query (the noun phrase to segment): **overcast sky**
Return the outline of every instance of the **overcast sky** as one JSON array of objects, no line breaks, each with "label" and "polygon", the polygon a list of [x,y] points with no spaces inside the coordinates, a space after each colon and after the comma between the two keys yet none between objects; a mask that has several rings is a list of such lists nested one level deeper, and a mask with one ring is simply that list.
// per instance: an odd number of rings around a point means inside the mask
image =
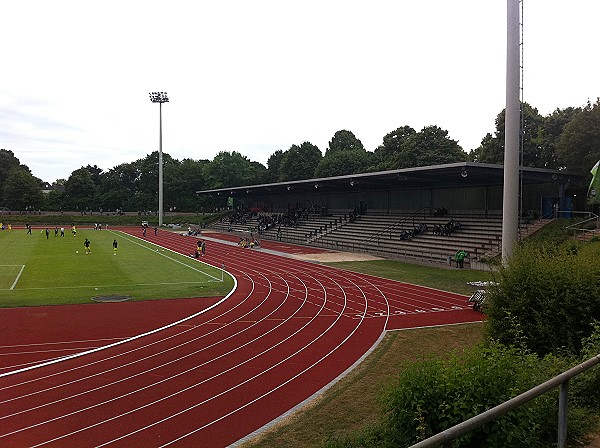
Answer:
[{"label": "overcast sky", "polygon": [[[495,131],[494,119],[505,105],[506,39],[506,0],[410,0],[197,1],[30,1],[1,1],[0,148],[11,150],[39,178],[51,182],[89,163],[106,169],[142,158],[159,148],[159,105],[149,102],[150,91],[167,91],[171,102],[163,104],[163,151],[176,158],[211,159],[220,151],[235,151],[264,164],[273,152],[309,140],[324,152],[335,131],[350,129],[370,152],[380,145],[385,134],[405,124],[419,130],[431,124],[441,127],[468,152],[477,146],[486,133]],[[599,0],[524,0],[525,100],[545,115],[560,107],[581,106],[600,95],[597,23],[600,12]]]}]

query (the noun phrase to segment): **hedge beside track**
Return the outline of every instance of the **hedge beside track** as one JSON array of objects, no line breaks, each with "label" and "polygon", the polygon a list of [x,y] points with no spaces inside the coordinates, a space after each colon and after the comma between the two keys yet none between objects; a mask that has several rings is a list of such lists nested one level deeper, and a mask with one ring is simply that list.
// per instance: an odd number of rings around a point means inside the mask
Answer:
[{"label": "hedge beside track", "polygon": [[[23,226],[28,223],[34,226],[45,225],[51,226],[62,225],[70,226],[74,224],[78,226],[94,225],[96,223],[106,224],[110,226],[137,226],[141,225],[142,221],[147,221],[150,226],[153,227],[158,225],[158,217],[154,215],[147,215],[131,212],[121,215],[106,213],[101,215],[98,213],[82,215],[74,212],[57,213],[41,212],[41,214],[21,214],[17,212],[9,214],[5,213],[0,216],[0,221],[3,225],[10,224],[13,226]],[[163,225],[176,224],[186,226],[190,224],[202,226],[221,218],[224,213],[210,214],[202,214],[191,213],[187,214],[167,214],[163,219]]]}]

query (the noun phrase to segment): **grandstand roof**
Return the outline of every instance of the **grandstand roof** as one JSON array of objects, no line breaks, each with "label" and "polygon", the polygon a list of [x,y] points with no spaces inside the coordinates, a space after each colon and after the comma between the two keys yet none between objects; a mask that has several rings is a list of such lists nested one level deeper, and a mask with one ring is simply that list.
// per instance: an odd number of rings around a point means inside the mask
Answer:
[{"label": "grandstand roof", "polygon": [[[346,192],[353,188],[363,191],[372,191],[396,189],[410,189],[491,186],[503,185],[504,175],[504,165],[484,164],[472,162],[455,163],[358,174],[255,185],[250,185],[209,190],[196,191],[198,195],[215,194],[239,195],[246,194],[283,194],[303,192],[315,192],[315,189],[330,192]],[[522,167],[521,176],[523,184],[528,185],[554,182],[558,183],[580,182],[584,180],[585,176],[579,174],[547,169]]]}]

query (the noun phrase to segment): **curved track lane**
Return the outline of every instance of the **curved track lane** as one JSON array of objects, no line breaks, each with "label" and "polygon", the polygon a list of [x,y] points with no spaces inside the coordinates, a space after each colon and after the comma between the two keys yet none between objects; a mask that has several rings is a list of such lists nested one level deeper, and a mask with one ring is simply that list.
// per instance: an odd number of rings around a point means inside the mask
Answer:
[{"label": "curved track lane", "polygon": [[[238,287],[224,303],[193,318],[158,332],[84,356],[11,375],[4,372],[0,378],[0,446],[227,446],[268,423],[328,385],[349,368],[375,344],[388,324],[412,326],[475,320],[480,316],[465,307],[464,297],[353,273],[293,259],[210,241],[205,262],[224,268],[237,278]],[[147,239],[186,255],[195,247],[196,239],[165,232]],[[124,332],[110,328],[115,334]]]}]

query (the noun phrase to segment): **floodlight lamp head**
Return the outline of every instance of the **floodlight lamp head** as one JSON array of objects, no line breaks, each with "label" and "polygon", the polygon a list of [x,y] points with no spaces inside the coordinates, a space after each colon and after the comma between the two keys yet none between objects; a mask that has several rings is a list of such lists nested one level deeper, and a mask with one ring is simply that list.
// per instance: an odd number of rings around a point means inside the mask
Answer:
[{"label": "floodlight lamp head", "polygon": [[151,92],[150,95],[149,93],[151,102],[156,103],[162,103],[169,102],[169,99],[166,92]]}]

